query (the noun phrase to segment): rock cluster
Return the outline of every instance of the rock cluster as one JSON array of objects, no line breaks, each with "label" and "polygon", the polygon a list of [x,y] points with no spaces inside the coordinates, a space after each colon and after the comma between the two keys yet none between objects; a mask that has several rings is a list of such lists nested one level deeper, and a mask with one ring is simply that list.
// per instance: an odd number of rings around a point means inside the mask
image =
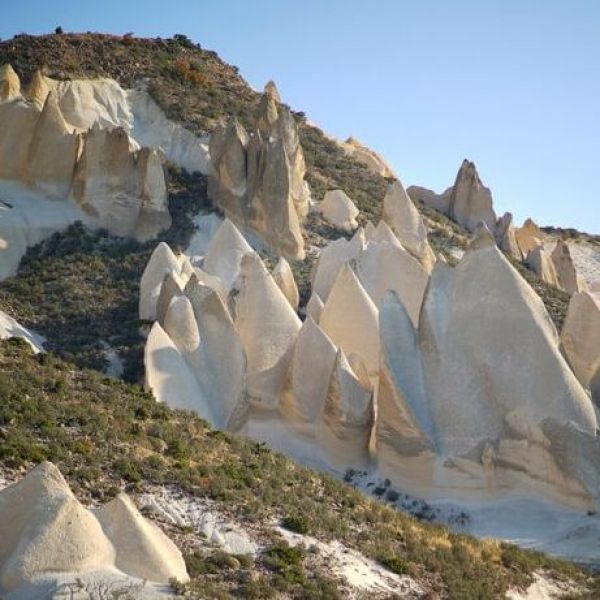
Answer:
[{"label": "rock cluster", "polygon": [[[473,499],[491,499],[514,493],[546,498],[589,511],[597,505],[600,479],[596,414],[587,390],[597,371],[598,334],[592,329],[588,340],[578,324],[589,317],[573,317],[562,338],[563,351],[585,374],[576,378],[560,350],[560,339],[541,300],[500,252],[494,236],[482,222],[470,249],[455,269],[438,260],[431,274],[408,248],[419,223],[399,239],[385,220],[357,231],[350,240],[338,239],[322,250],[312,276],[312,295],[302,324],[288,300],[285,264],[277,265],[277,283],[231,223],[225,221],[200,264],[188,269],[186,259],[169,258],[172,272],[164,277],[159,295],[169,300],[165,315],[154,325],[146,347],[146,382],[159,400],[195,410],[216,425],[260,439],[310,465],[342,473],[349,468],[374,469],[401,488],[426,497],[446,496]],[[211,295],[221,317],[208,317],[203,298]],[[203,349],[223,359],[210,365],[200,359]],[[406,210],[406,201],[396,185],[389,195]],[[158,248],[146,271],[154,270],[153,262],[166,264]],[[210,335],[209,322],[228,334]],[[397,207],[386,212],[393,223]]]},{"label": "rock cluster", "polygon": [[[42,463],[20,481],[0,491],[0,594],[13,598],[37,598],[48,597],[62,589],[68,592],[70,584],[77,583],[93,597],[116,582],[124,589],[144,581],[166,584],[172,577],[182,582],[189,579],[183,558],[179,550],[163,532],[143,517],[129,498],[124,493],[98,509],[88,510],[77,500],[59,471],[52,463]],[[138,597],[147,597],[143,591]]]},{"label": "rock cluster", "polygon": [[300,259],[304,257],[304,245],[301,229],[301,222],[308,213],[310,194],[308,186],[304,179],[305,163],[294,118],[286,107],[278,103],[275,86],[267,86],[256,115],[254,130],[248,133],[240,123],[234,119],[216,128],[211,137],[210,150],[212,168],[209,178],[209,196],[241,230],[255,236],[272,249],[290,259]]}]

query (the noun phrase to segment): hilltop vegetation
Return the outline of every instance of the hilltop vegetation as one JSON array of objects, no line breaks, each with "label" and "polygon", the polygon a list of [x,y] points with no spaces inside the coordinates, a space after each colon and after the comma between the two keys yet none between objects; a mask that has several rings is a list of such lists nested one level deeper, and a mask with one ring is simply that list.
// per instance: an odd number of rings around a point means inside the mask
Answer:
[{"label": "hilltop vegetation", "polygon": [[[102,376],[95,371],[81,370],[51,354],[34,355],[21,339],[0,343],[0,468],[11,478],[41,460],[55,461],[81,501],[108,500],[123,486],[130,492],[141,491],[152,485],[174,484],[192,496],[211,499],[241,522],[257,528],[275,519],[284,520],[287,526],[324,540],[337,539],[397,572],[410,574],[431,589],[431,597],[458,598],[499,598],[511,585],[527,585],[534,570],[547,569],[556,577],[593,584],[586,573],[570,564],[504,544],[451,533],[444,527],[423,523],[367,497],[343,483],[300,466],[254,442],[212,430],[196,416],[161,405],[139,387]],[[294,598],[336,598],[336,583],[324,573],[314,573],[305,565],[306,555],[292,551],[278,539],[265,539],[265,552],[243,568],[257,571],[250,585],[238,577],[243,564],[220,553],[208,558],[190,553],[186,558],[194,579],[188,588],[206,591],[209,582],[216,598],[244,597],[269,598],[282,590]],[[185,530],[178,539],[185,546]]]}]

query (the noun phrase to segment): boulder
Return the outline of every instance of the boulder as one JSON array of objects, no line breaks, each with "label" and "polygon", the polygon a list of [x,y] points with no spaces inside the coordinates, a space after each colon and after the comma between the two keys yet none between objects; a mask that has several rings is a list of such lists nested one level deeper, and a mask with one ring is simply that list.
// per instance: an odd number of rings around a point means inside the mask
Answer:
[{"label": "boulder", "polygon": [[322,216],[332,226],[347,233],[352,233],[358,226],[356,219],[359,212],[352,200],[340,189],[327,191],[319,207]]},{"label": "boulder", "polygon": [[[600,299],[585,291],[574,293],[571,297],[565,321],[561,333],[561,347],[575,375],[583,386],[590,389],[593,384],[600,383],[598,375],[600,371]],[[600,389],[592,390],[595,398]]]},{"label": "boulder", "polygon": [[379,357],[378,322],[378,313],[377,308],[353,271],[348,265],[344,265],[339,272],[332,289],[324,305],[319,324],[325,333],[330,337],[334,344],[343,350],[346,355],[357,354],[365,364],[369,377],[377,376]]},{"label": "boulder", "polygon": [[342,148],[351,156],[364,165],[372,172],[386,178],[395,178],[396,176],[392,168],[381,155],[367,147],[355,138],[350,137],[342,144]]},{"label": "boulder", "polygon": [[165,242],[160,242],[156,247],[151,255],[142,275],[140,284],[139,317],[141,320],[150,321],[156,320],[157,303],[163,282],[166,276],[174,273],[178,273],[180,268],[179,261],[170,248]]},{"label": "boulder", "polygon": [[402,246],[420,262],[429,273],[435,263],[435,256],[427,240],[427,231],[420,214],[405,190],[401,182],[397,180],[390,185],[383,202],[383,220],[387,223],[394,233]]},{"label": "boulder", "polygon": [[496,218],[493,208],[493,202],[490,190],[484,186],[479,177],[475,164],[465,159],[459,170],[453,187],[449,197],[448,208],[448,215],[458,223],[470,231],[474,231],[479,222],[483,221],[491,231],[495,230]]},{"label": "boulder", "polygon": [[0,102],[5,102],[11,100],[20,96],[21,92],[21,86],[19,77],[10,64],[5,64],[0,67]]},{"label": "boulder", "polygon": [[572,258],[568,244],[564,240],[559,240],[556,245],[552,253],[552,258],[561,288],[571,295],[583,291],[587,291],[587,285],[583,277],[577,271]]},{"label": "boulder", "polygon": [[546,252],[543,246],[541,245],[530,250],[527,256],[526,261],[527,266],[533,270],[540,278],[544,282],[557,288],[561,288],[556,270],[552,259]]},{"label": "boulder", "polygon": [[273,278],[287,299],[294,310],[297,311],[299,304],[299,292],[294,277],[293,273],[288,262],[281,256],[272,273]]}]

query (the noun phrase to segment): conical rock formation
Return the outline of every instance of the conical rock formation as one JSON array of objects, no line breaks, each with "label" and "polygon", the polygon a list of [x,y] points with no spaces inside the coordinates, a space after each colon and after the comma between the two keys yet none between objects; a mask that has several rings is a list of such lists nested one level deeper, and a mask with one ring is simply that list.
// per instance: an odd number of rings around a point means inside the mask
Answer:
[{"label": "conical rock formation", "polygon": [[342,190],[337,189],[328,191],[320,205],[319,210],[324,219],[335,228],[348,233],[352,233],[358,226],[356,219],[359,213],[354,203]]}]

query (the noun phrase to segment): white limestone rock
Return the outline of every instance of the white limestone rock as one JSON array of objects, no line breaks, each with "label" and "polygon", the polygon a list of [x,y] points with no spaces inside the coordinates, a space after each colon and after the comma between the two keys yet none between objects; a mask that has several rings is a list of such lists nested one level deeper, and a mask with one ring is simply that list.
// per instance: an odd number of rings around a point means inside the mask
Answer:
[{"label": "white limestone rock", "polygon": [[317,293],[313,291],[309,300],[306,306],[306,312],[307,318],[310,317],[314,320],[315,323],[319,323],[322,312],[324,306],[323,302]]},{"label": "white limestone rock", "polygon": [[339,272],[343,265],[358,258],[359,254],[363,248],[365,243],[363,231],[359,229],[352,239],[348,240],[341,238],[335,240],[322,249],[317,262],[314,264],[311,280],[313,293],[317,293],[322,301],[326,302],[332,287]]},{"label": "white limestone rock", "polygon": [[146,580],[167,583],[173,578],[185,583],[189,578],[181,552],[175,545],[156,525],[145,519],[128,496],[122,493],[94,512],[105,534],[110,540],[116,553],[115,560],[116,568],[129,575]]},{"label": "white limestone rock", "polygon": [[378,313],[377,308],[353,271],[348,265],[344,265],[340,271],[324,306],[319,323],[324,332],[330,337],[332,341],[348,355],[355,354],[363,360],[369,376],[373,377],[377,375],[379,359],[378,320]]},{"label": "white limestone rock", "polygon": [[132,137],[143,146],[160,148],[168,160],[191,173],[196,172],[208,175],[210,168],[209,135],[199,137],[179,124],[168,119],[162,110],[145,90],[134,89],[127,91],[126,96],[133,116]]},{"label": "white limestone rock", "polygon": [[163,282],[166,276],[175,273],[179,273],[180,266],[177,258],[168,245],[164,242],[160,242],[154,250],[143,272],[140,284],[139,315],[140,320],[155,321],[157,317],[157,303]]},{"label": "white limestone rock", "polygon": [[222,281],[227,292],[239,275],[241,261],[246,254],[253,253],[253,250],[244,237],[233,223],[229,219],[225,219],[214,235],[207,249],[203,264],[203,270],[209,274],[217,277]]},{"label": "white limestone rock", "polygon": [[343,190],[337,189],[328,191],[325,195],[319,207],[321,214],[325,220],[335,228],[348,233],[352,233],[358,226],[357,218],[359,211],[352,200],[347,196]]},{"label": "white limestone rock", "polygon": [[[561,333],[561,347],[574,373],[582,385],[588,389],[600,384],[600,337],[600,299],[587,292],[583,291],[574,293],[571,297],[565,321]],[[592,392],[594,399],[600,399],[600,387],[596,387]]]},{"label": "white limestone rock", "polygon": [[189,580],[182,555],[172,542],[155,526],[145,520],[127,497],[123,495],[98,511],[90,511],[78,502],[57,468],[50,462],[39,465],[20,481],[0,491],[0,595],[17,598],[46,597],[49,590],[63,583],[71,583],[91,577],[97,582],[103,579],[110,580],[119,575],[123,581],[133,584],[138,576],[154,582],[167,583],[172,577],[182,581]]},{"label": "white limestone rock", "polygon": [[259,256],[253,253],[245,255],[242,259],[239,277],[234,286],[234,292],[231,296],[231,311],[236,328],[239,333],[247,358],[247,388],[249,397],[255,405],[273,408],[277,406],[281,388],[288,370],[292,349],[301,326],[301,322],[285,296],[266,269]]},{"label": "white limestone rock", "polygon": [[401,247],[396,246],[386,242],[382,243],[369,242],[364,250],[359,253],[355,269],[359,279],[377,308],[387,290],[394,290],[398,295],[406,307],[414,324],[418,323],[424,293],[430,277],[425,269],[414,257]]},{"label": "white limestone rock", "polygon": [[353,371],[341,348],[337,354],[323,410],[322,424],[319,430],[319,444],[327,464],[339,473],[345,472],[348,468],[363,469],[370,464],[369,445],[374,417],[373,394],[370,386],[364,387]]},{"label": "white limestone rock", "polygon": [[273,278],[287,299],[294,310],[297,311],[299,304],[299,292],[294,277],[293,273],[289,264],[282,256],[280,258],[272,273]]},{"label": "white limestone rock", "polygon": [[542,281],[557,288],[562,289],[558,279],[558,276],[552,259],[546,252],[543,246],[540,245],[534,248],[528,253],[526,261],[527,265],[539,276]]},{"label": "white limestone rock", "polygon": [[397,180],[390,185],[383,202],[383,219],[390,227],[403,247],[419,261],[429,273],[435,263],[435,256],[427,240],[427,231],[420,214],[405,190],[401,182]]},{"label": "white limestone rock", "polygon": [[587,285],[583,277],[578,273],[573,261],[568,244],[562,240],[559,240],[551,255],[556,271],[561,288],[571,295],[583,291],[587,291]]},{"label": "white limestone rock", "polygon": [[450,217],[470,231],[474,231],[479,222],[483,221],[491,231],[495,230],[496,218],[493,208],[493,202],[490,190],[484,186],[473,163],[465,159],[459,170],[453,187],[449,197],[448,212]]}]

